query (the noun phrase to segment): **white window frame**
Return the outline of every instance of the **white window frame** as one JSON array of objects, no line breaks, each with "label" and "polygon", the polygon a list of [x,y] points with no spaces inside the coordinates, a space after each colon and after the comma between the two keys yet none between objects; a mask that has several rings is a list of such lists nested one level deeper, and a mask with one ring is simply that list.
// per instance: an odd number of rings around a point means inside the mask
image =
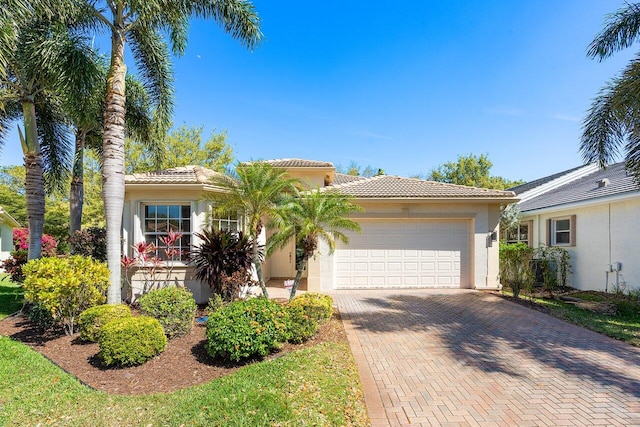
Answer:
[{"label": "white window frame", "polygon": [[[195,217],[195,205],[190,201],[141,201],[139,204],[139,210],[138,214],[140,238],[134,244],[140,241],[147,241],[147,236],[153,235],[158,236],[166,235],[166,233],[152,232],[146,232],[146,224],[147,218],[145,214],[147,206],[179,206],[180,208],[179,218],[174,218],[182,221],[189,220],[189,230],[180,230],[179,232],[184,236],[188,236],[190,244],[180,249],[190,251],[193,245]],[[162,261],[172,265],[188,265],[188,256],[182,259],[170,260],[164,260]],[[188,218],[182,216],[182,207],[188,206],[189,210],[189,214]],[[173,218],[167,218],[168,220]]]},{"label": "white window frame", "polygon": [[[571,246],[573,241],[572,230],[572,216],[567,216],[565,217],[551,218],[551,244],[554,246]],[[568,242],[558,242],[558,233],[565,233],[568,237]],[[567,221],[568,225],[567,229],[558,229],[557,224],[561,221]]]},{"label": "white window frame", "polygon": [[[530,237],[531,233],[532,221],[525,221],[517,224],[516,231],[517,235],[516,239],[508,239],[508,232],[506,233],[507,235],[506,243],[509,244],[524,243],[531,246]],[[526,236],[525,239],[522,239],[523,232],[522,234],[521,227],[527,226],[527,233],[524,234]]]}]

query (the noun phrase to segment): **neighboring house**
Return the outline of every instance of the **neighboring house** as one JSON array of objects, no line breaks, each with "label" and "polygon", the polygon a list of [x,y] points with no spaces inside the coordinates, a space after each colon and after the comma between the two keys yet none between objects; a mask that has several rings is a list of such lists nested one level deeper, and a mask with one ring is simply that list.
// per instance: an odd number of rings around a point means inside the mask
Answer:
[{"label": "neighboring house", "polygon": [[[325,292],[333,289],[350,288],[400,288],[421,287],[499,289],[497,237],[501,205],[517,202],[513,192],[461,186],[386,175],[368,178],[337,174],[332,163],[297,159],[278,159],[266,161],[275,167],[285,169],[293,177],[299,178],[311,188],[321,190],[331,188],[354,197],[354,202],[364,207],[364,211],[352,216],[361,224],[362,234],[349,233],[349,245],[338,244],[334,255],[329,255],[328,247],[321,246],[319,255],[310,261],[306,274],[308,290]],[[152,241],[171,227],[185,234],[181,243],[185,247],[198,243],[193,233],[202,229],[210,218],[217,226],[241,230],[243,226],[242,215],[223,218],[211,218],[209,202],[203,200],[203,195],[216,193],[217,189],[209,183],[209,178],[217,173],[198,166],[187,166],[158,172],[129,175],[125,178],[126,188],[123,233],[125,253],[132,255],[131,245],[141,241]],[[292,242],[289,247],[275,253],[264,264],[265,278],[291,279],[295,274],[295,248]],[[207,286],[194,279],[192,268],[183,263],[176,263],[175,271],[192,291],[198,302],[205,302],[210,294]]]},{"label": "neighboring house", "polygon": [[508,242],[523,241],[533,247],[544,245],[565,247],[571,255],[573,273],[569,284],[577,289],[614,291],[616,283],[630,289],[640,287],[640,261],[638,249],[640,245],[640,191],[632,176],[627,174],[623,163],[618,163],[601,170],[596,164],[589,164],[521,185],[512,189],[521,201],[517,204],[522,216],[519,228],[505,236]]},{"label": "neighboring house", "polygon": [[20,224],[8,213],[0,206],[0,261],[4,261],[6,259],[10,257],[10,252],[13,251],[13,229],[20,227]]}]

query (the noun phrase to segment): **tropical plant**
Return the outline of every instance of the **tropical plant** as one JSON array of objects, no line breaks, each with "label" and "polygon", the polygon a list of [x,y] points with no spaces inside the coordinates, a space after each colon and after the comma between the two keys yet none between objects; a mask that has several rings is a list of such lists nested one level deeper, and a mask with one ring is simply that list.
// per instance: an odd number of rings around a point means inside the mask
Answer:
[{"label": "tropical plant", "polygon": [[299,307],[309,316],[320,324],[323,324],[329,321],[333,313],[333,300],[330,295],[311,292],[307,292],[292,299],[289,305],[292,306]]},{"label": "tropical plant", "polygon": [[5,136],[8,123],[22,118],[23,128],[18,127],[20,140],[25,160],[26,178],[25,183],[28,226],[32,236],[29,249],[29,259],[39,258],[41,254],[40,238],[43,232],[45,205],[45,183],[48,190],[61,186],[67,174],[70,153],[63,106],[65,102],[83,97],[87,88],[93,85],[96,76],[95,57],[85,38],[77,34],[73,29],[85,25],[84,16],[80,14],[73,16],[61,1],[56,14],[49,7],[46,14],[40,10],[40,1],[25,10],[16,2],[10,2],[9,7],[14,6],[20,9],[19,13],[0,13],[2,33],[0,40],[0,61],[2,70],[0,79],[0,144]]},{"label": "tropical plant", "polygon": [[163,327],[165,334],[169,339],[187,334],[191,330],[196,312],[197,306],[191,292],[187,289],[183,287],[176,287],[172,286],[166,288],[153,290],[141,297],[139,301],[140,309],[141,313],[157,319]]},{"label": "tropical plant", "polygon": [[238,211],[242,211],[247,219],[246,228],[253,242],[253,262],[264,297],[268,299],[268,293],[263,277],[260,252],[258,241],[264,227],[263,218],[274,218],[279,204],[287,194],[294,192],[299,182],[289,177],[284,169],[275,168],[266,162],[238,163],[235,168],[235,176],[225,175],[215,176],[211,183],[219,187],[224,191],[214,196],[216,211],[224,213]]},{"label": "tropical plant", "polygon": [[526,244],[521,242],[514,244],[509,244],[501,242],[499,247],[500,275],[500,280],[502,284],[510,287],[512,291],[514,298],[518,298],[521,291],[530,289],[534,282],[534,278],[531,266],[534,250]]},{"label": "tropical plant", "polygon": [[104,228],[96,227],[90,227],[85,229],[76,231],[68,238],[72,249],[72,254],[87,256],[99,261],[106,262],[106,231]]},{"label": "tropical plant", "polygon": [[[626,162],[626,169],[635,176],[636,183],[640,184],[640,133],[638,125],[640,114],[640,58],[636,55],[619,75],[615,77],[600,90],[583,121],[583,132],[580,148],[585,162],[598,162],[602,168],[615,161],[622,148]],[[626,3],[622,8],[607,17],[603,28],[590,44],[587,53],[588,57],[605,60],[615,53],[631,46],[640,38],[640,3]]]},{"label": "tropical plant", "polygon": [[80,8],[110,32],[112,40],[103,119],[102,149],[103,157],[103,192],[107,230],[107,242],[108,264],[111,272],[108,303],[121,303],[121,245],[120,238],[124,200],[126,81],[125,44],[128,43],[145,86],[149,92],[157,122],[161,128],[168,126],[172,110],[172,73],[168,46],[163,37],[168,36],[173,53],[179,55],[183,53],[186,47],[189,17],[209,18],[219,22],[227,32],[250,48],[256,45],[261,37],[258,17],[252,4],[246,0],[227,0],[213,1],[197,0],[190,2],[174,0],[161,1],[157,0],[138,1],[122,0],[117,2],[109,1],[90,1],[80,2]]},{"label": "tropical plant", "polygon": [[[238,294],[239,288],[243,283],[227,280],[240,272],[247,280],[244,284],[249,283],[250,277],[249,273],[253,260],[253,240],[241,232],[233,232],[226,230],[217,230],[213,227],[206,229],[201,233],[193,233],[202,242],[191,251],[191,259],[195,266],[195,276],[209,285],[214,294],[220,295],[224,301],[232,301]],[[261,251],[258,247],[258,255],[262,259]]]},{"label": "tropical plant", "polygon": [[[19,283],[24,282],[23,266],[28,262],[29,234],[28,228],[17,228],[13,230],[13,242],[14,250],[10,252],[10,256],[4,261],[0,262],[0,266],[10,275],[12,281]],[[43,233],[41,241],[42,255],[46,257],[51,257],[56,256],[57,248],[57,242],[53,237]]]},{"label": "tropical plant", "polygon": [[105,264],[80,256],[72,256],[67,258],[48,257],[29,261],[23,268],[25,279],[23,284],[25,291],[25,299],[49,311],[57,323],[62,325],[66,334],[71,335],[75,330],[77,317],[87,308],[104,303],[105,299],[104,293],[108,285],[109,272]]},{"label": "tropical plant", "polygon": [[348,238],[342,231],[361,231],[358,223],[348,218],[349,214],[362,210],[360,206],[353,204],[348,196],[332,191],[321,191],[317,189],[292,195],[278,208],[272,224],[278,230],[271,238],[267,245],[267,254],[270,255],[274,250],[285,247],[291,240],[295,241],[296,247],[301,253],[296,263],[296,274],[291,291],[290,300],[294,299],[303,272],[306,268],[309,260],[318,249],[321,240],[327,243],[330,253],[334,252],[336,239],[348,244]]},{"label": "tropical plant", "polygon": [[289,304],[286,307],[288,314],[288,341],[292,343],[298,344],[306,341],[310,338],[317,332],[318,326],[317,320],[305,312],[305,310],[299,306]]}]

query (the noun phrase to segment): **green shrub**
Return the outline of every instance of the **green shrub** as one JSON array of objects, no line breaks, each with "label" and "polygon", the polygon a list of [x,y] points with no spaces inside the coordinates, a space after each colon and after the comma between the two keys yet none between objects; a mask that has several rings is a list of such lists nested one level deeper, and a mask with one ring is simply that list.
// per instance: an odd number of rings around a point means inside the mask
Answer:
[{"label": "green shrub", "polygon": [[80,333],[80,337],[83,341],[96,342],[98,341],[100,331],[104,324],[112,320],[128,317],[131,317],[131,312],[130,307],[124,304],[112,305],[107,304],[89,308],[80,314],[78,324]]},{"label": "green shrub", "polygon": [[302,308],[307,315],[314,319],[320,324],[326,323],[331,317],[333,313],[333,300],[329,295],[317,293],[307,293],[296,296],[290,303],[289,305]]},{"label": "green shrub", "polygon": [[29,317],[30,321],[36,325],[40,330],[45,331],[53,329],[56,325],[56,322],[50,309],[44,308],[41,304],[37,304],[33,304],[29,311]]},{"label": "green shrub", "polygon": [[25,275],[24,287],[26,299],[51,313],[55,322],[63,326],[66,334],[71,335],[74,331],[78,315],[90,307],[104,303],[106,299],[105,294],[109,281],[109,271],[106,264],[81,256],[72,256],[67,258],[48,257],[30,261],[24,266],[23,271]]},{"label": "green shrub", "polygon": [[156,289],[144,295],[139,299],[140,310],[142,314],[156,318],[163,327],[166,335],[169,339],[186,334],[191,330],[196,312],[197,308],[194,298],[190,291],[183,287],[166,287],[168,288]]},{"label": "green shrub", "polygon": [[286,308],[275,302],[262,298],[233,302],[211,313],[207,322],[206,331],[207,342],[206,347],[208,354],[214,357],[220,357],[226,360],[237,361],[258,356],[265,356],[275,349],[280,347],[288,338],[288,313]]},{"label": "green shrub", "polygon": [[521,242],[513,244],[509,244],[501,242],[499,248],[499,268],[500,280],[502,284],[510,287],[513,293],[514,298],[518,298],[521,290],[529,290],[533,285],[535,279],[531,267],[534,250],[526,244]]},{"label": "green shrub", "polygon": [[105,366],[131,366],[141,364],[164,351],[166,347],[167,340],[162,327],[158,320],[147,316],[137,316],[133,317],[126,317],[110,321],[104,324],[99,335],[99,349],[98,357]]},{"label": "green shrub", "polygon": [[306,341],[316,333],[318,326],[317,320],[307,314],[302,307],[289,305],[287,306],[288,316],[288,340],[289,342],[298,344]]},{"label": "green shrub", "polygon": [[225,303],[221,296],[219,294],[215,294],[209,299],[208,304],[206,310],[207,314],[209,315],[215,311],[220,309],[224,307]]}]

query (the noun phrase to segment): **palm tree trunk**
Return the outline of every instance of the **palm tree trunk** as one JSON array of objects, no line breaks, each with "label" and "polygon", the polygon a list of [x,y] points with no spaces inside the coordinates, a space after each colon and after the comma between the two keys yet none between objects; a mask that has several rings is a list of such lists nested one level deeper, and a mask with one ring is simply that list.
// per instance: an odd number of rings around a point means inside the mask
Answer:
[{"label": "palm tree trunk", "polygon": [[125,88],[126,66],[124,62],[125,31],[123,26],[113,28],[112,35],[112,48],[110,69],[107,81],[106,107],[104,115],[103,150],[103,195],[105,211],[107,251],[107,264],[110,271],[110,283],[107,295],[107,304],[118,304],[122,302],[121,283],[121,238],[122,218],[124,203],[124,179],[125,171],[124,164],[125,114]]},{"label": "palm tree trunk", "polygon": [[22,100],[22,104],[24,123],[24,136],[22,139],[26,176],[25,184],[27,217],[29,232],[29,241],[28,260],[41,258],[42,241],[45,207],[45,197],[43,173],[43,160],[38,139],[35,104],[32,96],[25,96]]},{"label": "palm tree trunk", "polygon": [[[79,131],[76,133],[75,144],[75,152],[70,189],[70,236],[81,229],[84,193],[83,182],[84,170],[83,163],[83,159],[85,140],[85,133]],[[72,247],[72,253],[75,253],[76,248]]]},{"label": "palm tree trunk", "polygon": [[268,300],[269,296],[266,285],[264,280],[261,263],[260,258],[258,252],[258,248],[257,243],[255,237],[253,240],[253,262],[256,269],[256,272],[260,286],[262,290],[263,296]]},{"label": "palm tree trunk", "polygon": [[290,297],[291,302],[294,298],[298,287],[303,273],[306,268],[308,262],[308,258],[304,257],[300,262],[298,266],[298,268],[296,272],[296,276],[294,280],[294,283],[291,290]]}]

